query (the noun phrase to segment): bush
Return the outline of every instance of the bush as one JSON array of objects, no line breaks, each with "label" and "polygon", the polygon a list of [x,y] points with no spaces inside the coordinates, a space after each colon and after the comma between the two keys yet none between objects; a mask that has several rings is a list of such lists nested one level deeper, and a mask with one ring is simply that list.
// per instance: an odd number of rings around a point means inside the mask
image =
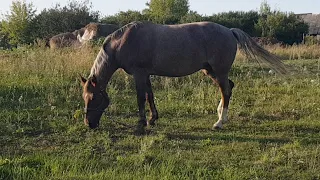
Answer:
[{"label": "bush", "polygon": [[133,21],[140,21],[147,20],[147,16],[142,14],[138,11],[135,11],[129,10],[125,12],[123,11],[121,11],[115,15],[111,16],[108,16],[102,19],[101,20],[102,23],[111,24],[116,24],[120,26],[126,25],[127,24]]},{"label": "bush", "polygon": [[32,35],[32,39],[41,38],[48,38],[60,33],[69,32],[79,29],[85,26],[91,22],[97,22],[99,18],[99,13],[91,10],[91,5],[88,6],[88,1],[81,2],[75,1],[71,1],[67,6],[62,7],[58,4],[53,8],[45,9],[38,15],[32,20],[33,27],[34,27]]},{"label": "bush", "polygon": [[247,33],[252,36],[256,36],[260,34],[256,33],[255,26],[256,23],[258,22],[259,16],[258,12],[253,11],[245,12],[239,11],[235,12],[231,11],[230,12],[226,12],[213,15],[208,17],[207,20],[220,24],[229,28],[237,28],[241,29]]}]

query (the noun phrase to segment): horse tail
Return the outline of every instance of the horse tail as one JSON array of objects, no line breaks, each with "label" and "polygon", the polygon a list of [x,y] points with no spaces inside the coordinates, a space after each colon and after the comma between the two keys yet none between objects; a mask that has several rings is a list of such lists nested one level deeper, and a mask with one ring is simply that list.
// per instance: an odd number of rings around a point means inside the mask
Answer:
[{"label": "horse tail", "polygon": [[233,29],[230,29],[235,37],[239,46],[240,51],[244,53],[247,58],[254,59],[259,63],[267,63],[272,69],[278,73],[283,74],[289,73],[288,72],[287,68],[283,63],[276,55],[272,54],[263,48],[254,41],[248,34],[241,30],[236,28],[231,28]]}]

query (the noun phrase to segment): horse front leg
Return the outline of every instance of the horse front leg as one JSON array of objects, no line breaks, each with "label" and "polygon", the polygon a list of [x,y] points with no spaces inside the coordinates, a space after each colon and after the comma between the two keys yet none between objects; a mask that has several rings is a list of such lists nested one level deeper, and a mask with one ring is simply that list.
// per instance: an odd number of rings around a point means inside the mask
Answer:
[{"label": "horse front leg", "polygon": [[136,131],[139,134],[143,134],[144,132],[144,128],[147,124],[145,112],[146,93],[147,93],[146,75],[144,75],[141,71],[134,74],[134,78],[136,86],[137,100],[139,111],[139,119]]},{"label": "horse front leg", "polygon": [[147,92],[146,96],[149,104],[151,113],[151,117],[149,121],[148,120],[148,124],[152,126],[155,125],[155,122],[158,118],[158,114],[155,103],[154,102],[154,96],[152,91],[152,87],[150,79],[150,77],[148,76],[146,84],[147,84]]}]

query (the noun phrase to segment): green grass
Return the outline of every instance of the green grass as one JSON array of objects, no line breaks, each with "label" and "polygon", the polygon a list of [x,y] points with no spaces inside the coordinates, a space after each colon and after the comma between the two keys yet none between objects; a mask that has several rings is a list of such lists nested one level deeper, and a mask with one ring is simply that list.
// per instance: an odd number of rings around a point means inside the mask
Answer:
[{"label": "green grass", "polygon": [[83,74],[88,73],[95,57],[97,49],[85,49],[81,51],[71,51],[67,50],[55,52],[42,49],[29,50],[1,53],[0,66],[0,179],[171,179],[320,179],[320,84],[319,69],[320,59],[312,60],[286,61],[294,70],[295,74],[282,77],[268,73],[269,69],[252,64],[237,62],[232,69],[230,78],[235,82],[235,86],[229,113],[229,121],[222,130],[212,132],[211,127],[217,119],[216,109],[219,102],[220,96],[217,86],[213,84],[209,78],[199,73],[183,78],[168,78],[152,77],[155,96],[160,118],[156,127],[146,129],[148,134],[144,136],[134,136],[134,127],[138,119],[135,90],[132,78],[120,71],[116,73],[108,87],[111,104],[106,115],[102,117],[101,126],[97,131],[89,130],[84,126],[81,111],[83,104],[81,97],[81,87],[77,78],[79,73]]}]

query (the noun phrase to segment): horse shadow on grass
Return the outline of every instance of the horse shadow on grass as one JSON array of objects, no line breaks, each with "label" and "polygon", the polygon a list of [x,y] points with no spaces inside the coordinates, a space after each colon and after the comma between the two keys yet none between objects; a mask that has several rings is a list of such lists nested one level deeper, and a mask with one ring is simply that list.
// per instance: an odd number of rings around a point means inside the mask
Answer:
[{"label": "horse shadow on grass", "polygon": [[169,138],[167,139],[180,140],[190,140],[194,141],[205,140],[209,139],[213,141],[233,142],[257,142],[261,144],[274,143],[280,144],[284,144],[292,142],[293,141],[288,138],[282,138],[262,137],[264,138],[258,137],[250,137],[244,136],[238,135],[240,136],[235,135],[225,134],[224,133],[221,129],[219,133],[220,134],[206,135],[200,135],[182,134],[172,133],[168,133],[165,135]]},{"label": "horse shadow on grass", "polygon": [[[181,131],[167,132],[166,135],[168,139],[173,140],[202,141],[204,141],[209,139],[213,141],[234,142],[256,142],[260,144],[267,144],[272,143],[279,144],[284,145],[282,144],[293,143],[294,141],[298,141],[302,144],[306,145],[315,144],[319,144],[320,138],[318,137],[306,137],[306,134],[317,134],[318,130],[314,128],[308,127],[297,126],[295,129],[296,134],[291,137],[289,133],[287,136],[278,136],[272,137],[273,130],[262,128],[256,131],[257,134],[242,133],[235,128],[226,126],[226,128],[222,130],[212,130],[209,128],[205,129],[201,128],[195,129],[188,131]],[[241,132],[245,132],[247,128],[250,133],[250,127],[242,127]]]}]

